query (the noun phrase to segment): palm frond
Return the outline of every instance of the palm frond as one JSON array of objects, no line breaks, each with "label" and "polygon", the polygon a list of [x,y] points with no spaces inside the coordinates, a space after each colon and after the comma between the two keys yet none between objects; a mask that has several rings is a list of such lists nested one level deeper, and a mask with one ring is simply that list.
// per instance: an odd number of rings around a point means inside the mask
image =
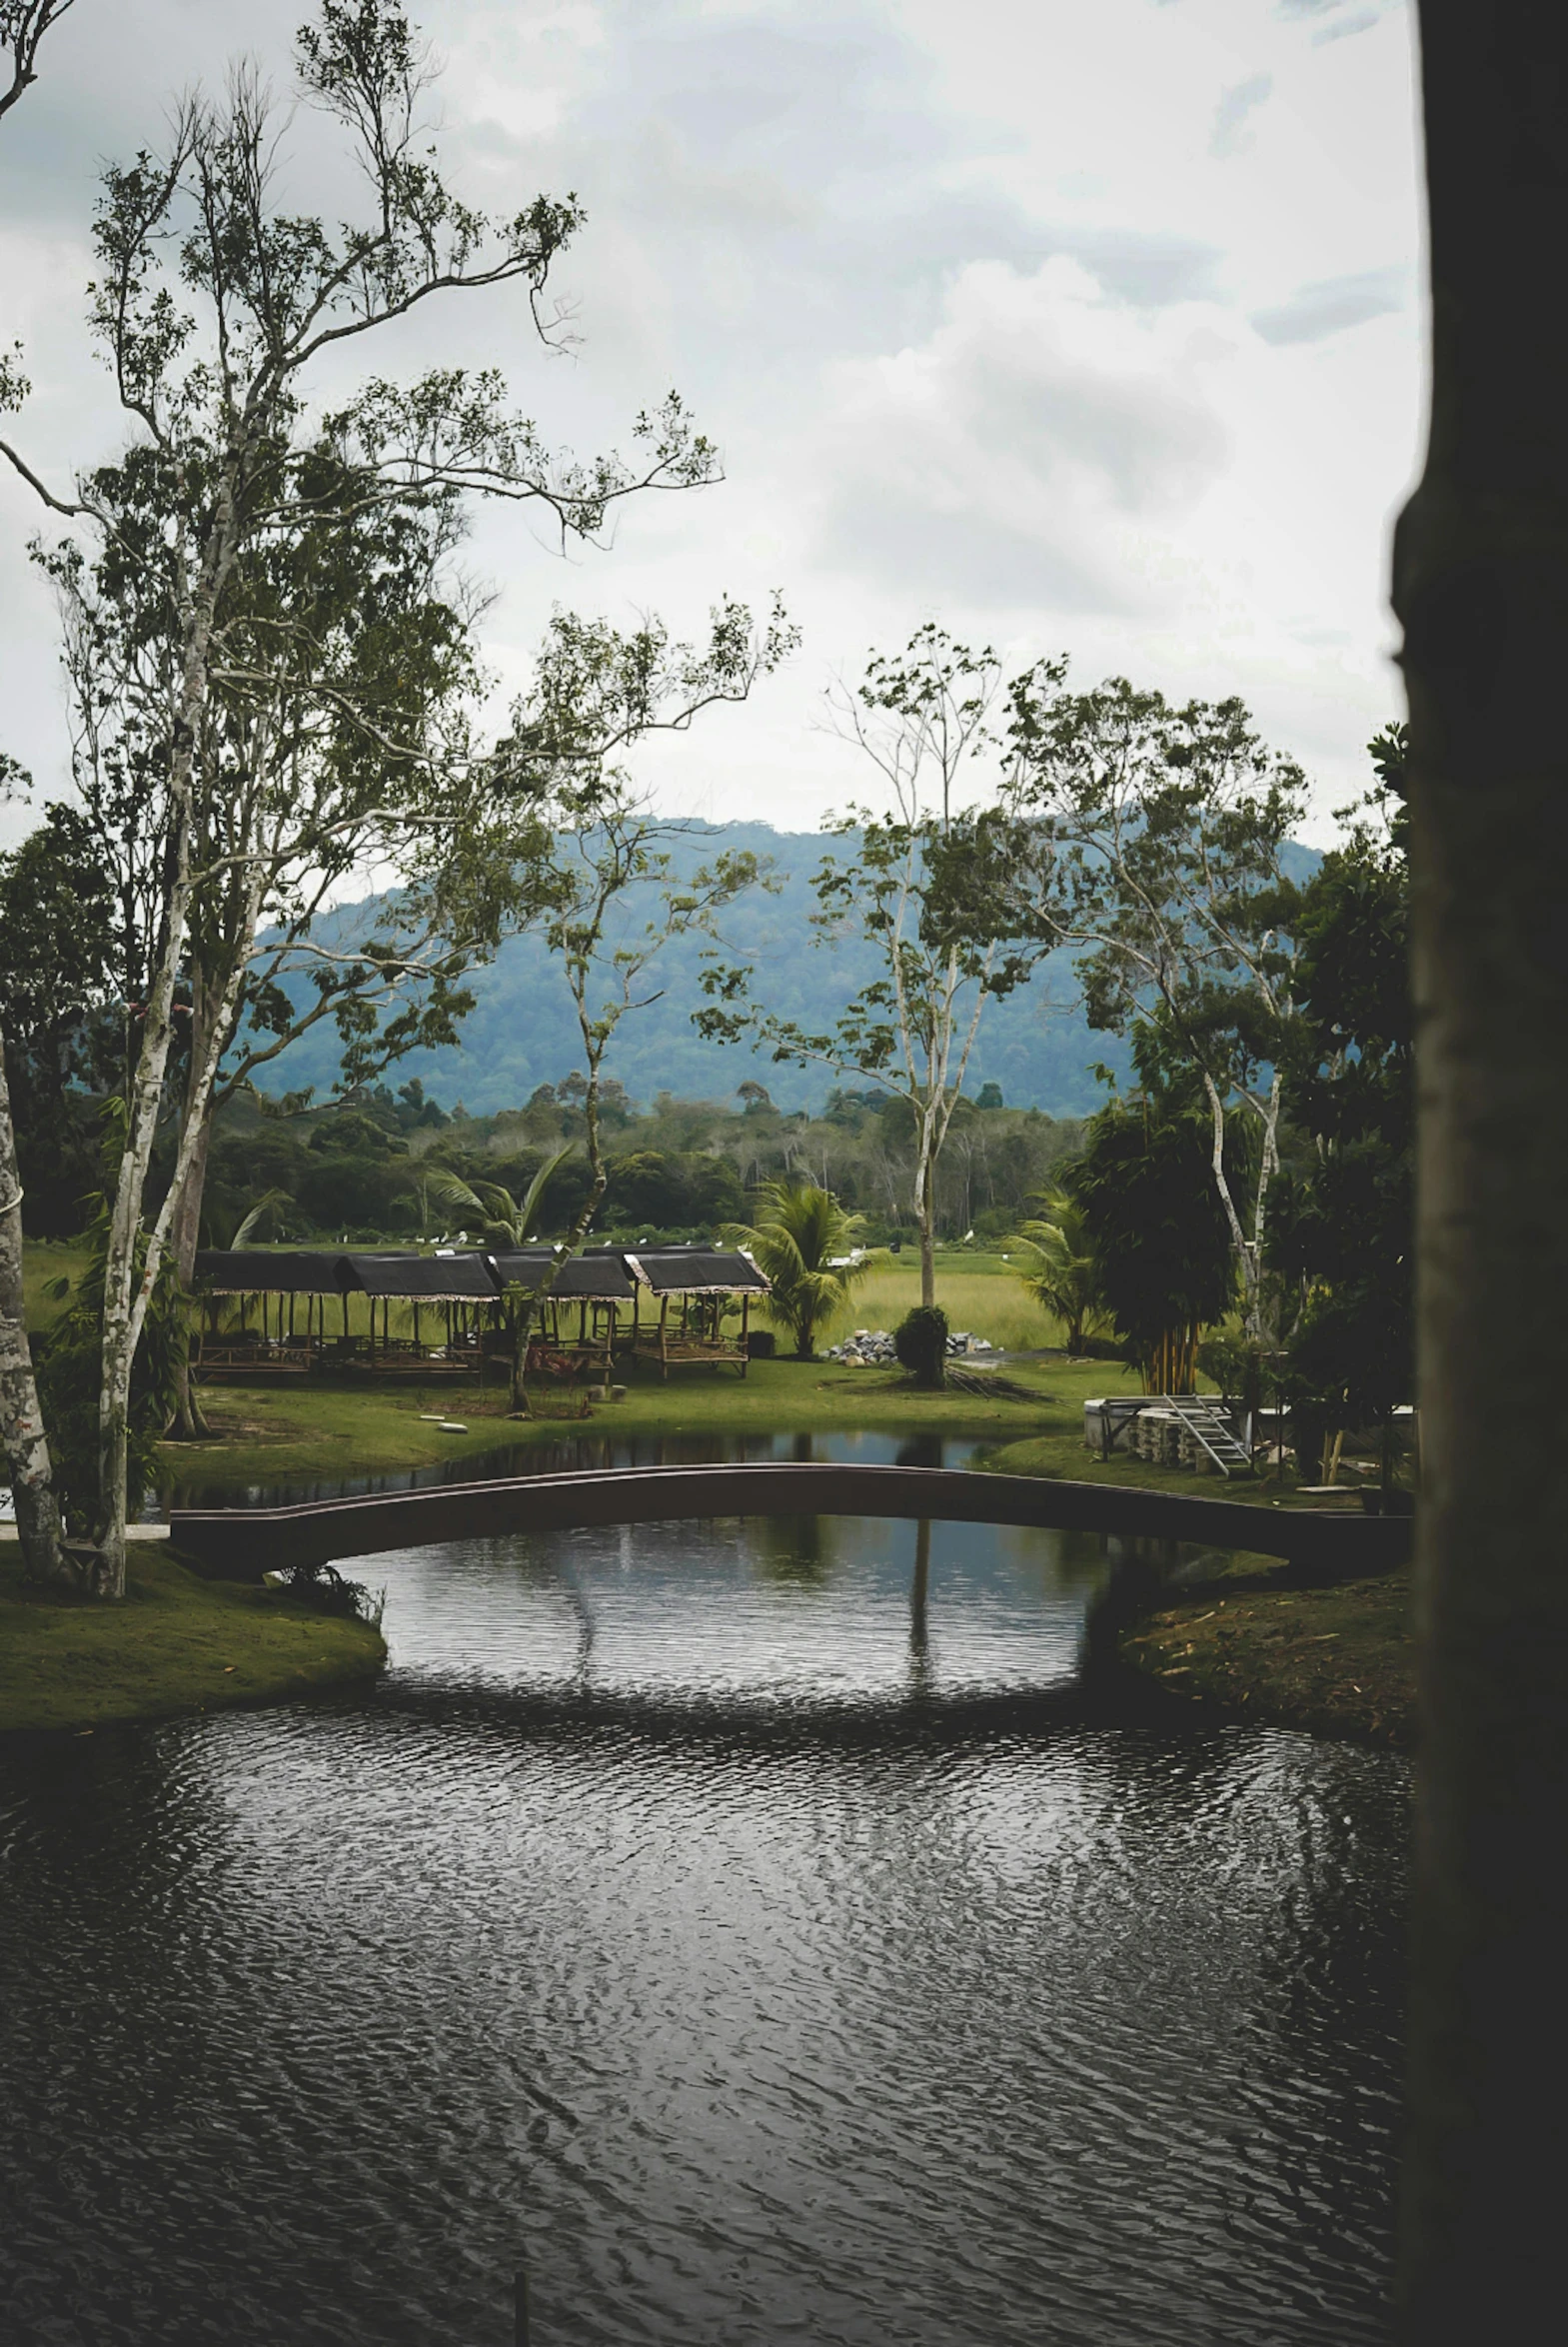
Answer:
[{"label": "palm frond", "polygon": [[268,1189],[253,1205],[241,1221],[230,1242],[231,1249],[240,1249],[246,1245],[265,1217],[277,1214],[280,1207],[293,1205],[292,1194],[286,1189],[275,1186]]}]

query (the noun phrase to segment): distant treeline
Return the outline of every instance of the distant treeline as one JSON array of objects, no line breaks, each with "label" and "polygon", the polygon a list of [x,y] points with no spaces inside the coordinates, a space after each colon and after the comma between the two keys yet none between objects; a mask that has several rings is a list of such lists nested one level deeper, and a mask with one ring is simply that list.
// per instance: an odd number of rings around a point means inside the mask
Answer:
[{"label": "distant treeline", "polygon": [[[317,1106],[306,1095],[239,1094],[219,1115],[206,1193],[203,1238],[226,1245],[261,1198],[275,1195],[254,1235],[371,1239],[451,1235],[451,1216],[427,1204],[425,1178],[437,1166],[523,1193],[545,1160],[582,1136],[582,1079],[538,1087],[526,1106],[483,1119],[450,1112],[426,1095],[420,1081],[362,1088],[338,1102]],[[868,1239],[880,1243],[907,1231],[911,1140],[908,1110],[873,1093],[834,1092],[820,1117],[778,1110],[761,1084],[749,1083],[733,1105],[661,1095],[644,1111],[613,1084],[602,1114],[608,1131],[610,1183],[598,1226],[607,1233],[670,1238],[703,1235],[725,1220],[749,1218],[749,1189],[789,1171],[810,1174],[866,1219]],[[1029,1199],[1081,1143],[1080,1123],[1006,1108],[994,1084],[958,1107],[942,1167],[938,1201],[941,1230],[949,1236],[1005,1234],[1030,1210]],[[567,1227],[587,1192],[587,1159],[574,1153],[545,1192],[541,1226],[546,1233]]]}]

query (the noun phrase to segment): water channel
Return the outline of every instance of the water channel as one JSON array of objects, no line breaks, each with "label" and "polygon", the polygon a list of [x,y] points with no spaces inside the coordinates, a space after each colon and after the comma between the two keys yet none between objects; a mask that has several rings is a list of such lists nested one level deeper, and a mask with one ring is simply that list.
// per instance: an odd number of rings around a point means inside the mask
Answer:
[{"label": "water channel", "polygon": [[1189,1716],[1084,1663],[1084,1627],[1108,1571],[1098,1540],[982,1526],[817,1519],[623,1527],[405,1551],[353,1567],[387,1592],[388,1673],[365,1694],[0,1749],[0,2296],[14,2347],[508,2347],[515,2270],[530,2271],[538,2347],[1307,2347],[1381,2337],[1397,2100],[1405,1767],[1390,1756]]}]

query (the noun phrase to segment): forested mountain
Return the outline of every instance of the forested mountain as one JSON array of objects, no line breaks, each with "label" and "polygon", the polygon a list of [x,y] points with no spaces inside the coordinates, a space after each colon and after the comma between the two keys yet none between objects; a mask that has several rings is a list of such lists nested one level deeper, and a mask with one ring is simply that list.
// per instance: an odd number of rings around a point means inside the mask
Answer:
[{"label": "forested mountain", "polygon": [[[684,873],[722,849],[749,850],[774,861],[774,892],[754,891],[735,905],[725,926],[728,942],[758,967],[760,990],[771,1007],[812,1028],[829,1028],[842,1002],[873,975],[869,953],[860,942],[819,943],[809,920],[816,907],[808,880],[832,841],[818,834],[778,832],[759,823],[693,828],[673,844],[675,869]],[[571,1002],[562,974],[537,936],[509,940],[494,964],[473,977],[478,1004],[464,1025],[461,1048],[413,1053],[400,1067],[398,1082],[419,1076],[429,1094],[481,1116],[524,1104],[540,1084],[558,1082],[578,1066],[582,1056]],[[973,1098],[987,1082],[997,1085],[1007,1105],[1070,1118],[1090,1113],[1104,1098],[1090,1071],[1100,1061],[1123,1074],[1130,1065],[1122,1042],[1089,1030],[1079,1010],[1071,954],[1058,952],[1013,998],[987,1006],[965,1088]],[[835,1080],[825,1071],[778,1066],[764,1055],[703,1042],[690,1022],[700,997],[701,941],[672,944],[655,967],[660,1000],[626,1020],[606,1068],[636,1100],[649,1104],[661,1093],[723,1102],[749,1079],[763,1082],[782,1109],[820,1108]],[[312,1086],[324,1095],[338,1078],[336,1035],[326,1024],[271,1064],[265,1082],[272,1093]],[[373,909],[368,905],[340,910],[333,928],[345,940],[363,933]],[[631,897],[628,926],[640,927],[650,911],[648,891]],[[1298,848],[1299,879],[1316,867],[1317,852]]]}]

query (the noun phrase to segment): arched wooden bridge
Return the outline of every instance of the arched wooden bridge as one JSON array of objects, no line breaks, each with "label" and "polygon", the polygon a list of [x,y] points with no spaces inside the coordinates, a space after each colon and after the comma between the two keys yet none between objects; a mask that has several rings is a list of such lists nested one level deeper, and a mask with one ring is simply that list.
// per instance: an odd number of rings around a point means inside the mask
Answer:
[{"label": "arched wooden bridge", "polygon": [[327,1563],[398,1548],[563,1528],[740,1516],[832,1515],[981,1522],[1152,1538],[1277,1556],[1308,1570],[1339,1574],[1392,1569],[1408,1555],[1411,1527],[1408,1519],[1329,1514],[1048,1478],[924,1466],[760,1461],[743,1463],[593,1470],[483,1481],[265,1508],[173,1509],[170,1540],[202,1570],[245,1579],[287,1565]]}]

